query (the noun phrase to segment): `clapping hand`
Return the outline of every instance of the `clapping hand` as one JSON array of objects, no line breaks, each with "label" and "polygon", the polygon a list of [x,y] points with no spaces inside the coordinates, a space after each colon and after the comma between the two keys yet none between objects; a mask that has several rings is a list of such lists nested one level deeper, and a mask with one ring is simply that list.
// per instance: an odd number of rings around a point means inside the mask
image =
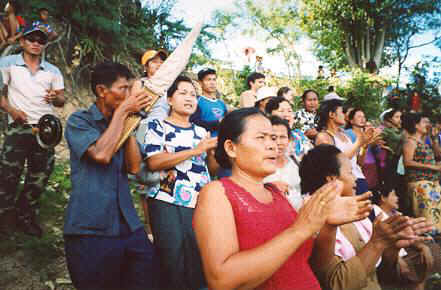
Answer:
[{"label": "clapping hand", "polygon": [[367,217],[372,209],[371,201],[368,199],[372,196],[372,192],[367,192],[363,194],[358,196],[345,196],[337,195],[335,199],[330,202],[328,206],[328,214],[327,223],[333,225],[341,225],[352,222],[356,221],[361,220]]}]

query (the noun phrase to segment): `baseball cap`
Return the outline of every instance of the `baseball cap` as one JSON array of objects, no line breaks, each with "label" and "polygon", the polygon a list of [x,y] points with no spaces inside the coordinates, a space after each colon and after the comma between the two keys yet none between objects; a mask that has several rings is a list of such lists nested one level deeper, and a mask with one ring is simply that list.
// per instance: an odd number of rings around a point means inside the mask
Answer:
[{"label": "baseball cap", "polygon": [[203,80],[205,76],[212,74],[216,74],[216,70],[215,70],[211,68],[205,68],[201,70],[198,73],[198,80],[201,81]]},{"label": "baseball cap", "polygon": [[159,55],[161,58],[161,59],[165,60],[168,56],[168,54],[165,50],[159,49],[161,50],[147,50],[143,55],[141,59],[141,63],[143,66],[149,61]]},{"label": "baseball cap", "polygon": [[257,91],[256,98],[256,103],[260,101],[270,97],[274,97],[277,96],[276,89],[272,87],[262,87]]},{"label": "baseball cap", "polygon": [[344,99],[334,92],[331,92],[324,96],[323,100],[325,101],[335,99],[339,100],[344,101]]},{"label": "baseball cap", "polygon": [[48,29],[46,26],[42,25],[30,25],[26,27],[25,27],[23,31],[23,36],[25,36],[35,32],[39,32],[43,34],[47,41],[48,37]]}]

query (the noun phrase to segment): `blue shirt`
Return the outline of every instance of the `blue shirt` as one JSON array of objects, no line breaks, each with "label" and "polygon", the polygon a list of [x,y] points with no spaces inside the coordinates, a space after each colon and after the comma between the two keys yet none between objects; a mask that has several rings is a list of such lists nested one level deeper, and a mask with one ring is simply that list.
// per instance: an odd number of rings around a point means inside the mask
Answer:
[{"label": "blue shirt", "polygon": [[217,136],[217,130],[220,122],[224,117],[228,111],[227,107],[224,102],[220,99],[213,100],[204,96],[200,96],[198,100],[198,105],[197,110],[191,117],[191,121],[207,130],[211,133],[211,137]]},{"label": "blue shirt", "polygon": [[87,149],[96,142],[110,124],[94,104],[87,110],[77,111],[70,116],[66,125],[65,135],[70,151],[70,156],[72,191],[66,212],[64,231],[64,235],[81,235],[114,236],[120,235],[121,223],[125,221],[132,232],[143,226],[139,219],[130,194],[127,174],[124,163],[124,147],[114,154],[109,165],[99,164],[86,155]]},{"label": "blue shirt", "polygon": [[349,136],[353,144],[354,142],[355,144],[357,137],[352,128],[350,128],[343,131],[345,132],[347,136]]}]

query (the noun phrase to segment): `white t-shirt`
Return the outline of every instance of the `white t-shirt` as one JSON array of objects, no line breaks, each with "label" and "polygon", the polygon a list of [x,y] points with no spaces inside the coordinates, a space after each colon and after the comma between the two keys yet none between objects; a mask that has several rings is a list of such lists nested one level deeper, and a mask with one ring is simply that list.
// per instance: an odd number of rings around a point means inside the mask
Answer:
[{"label": "white t-shirt", "polygon": [[[56,114],[52,104],[48,104],[44,99],[48,90],[60,90],[64,89],[64,82],[63,77],[58,68],[43,60],[40,64],[39,70],[33,75],[27,66],[21,54],[4,57],[0,59],[0,88],[6,85],[8,86],[8,100],[10,105],[14,108],[25,112],[28,118],[28,124],[37,124],[40,118],[46,114]],[[9,115],[9,123],[13,123],[13,119]]]},{"label": "white t-shirt", "polygon": [[301,194],[300,183],[299,169],[297,165],[293,161],[290,157],[287,163],[283,168],[278,168],[276,172],[271,175],[266,177],[264,180],[265,183],[280,181],[284,182],[288,184],[289,188],[287,195],[287,198],[291,205],[298,211],[303,204],[303,199]]}]

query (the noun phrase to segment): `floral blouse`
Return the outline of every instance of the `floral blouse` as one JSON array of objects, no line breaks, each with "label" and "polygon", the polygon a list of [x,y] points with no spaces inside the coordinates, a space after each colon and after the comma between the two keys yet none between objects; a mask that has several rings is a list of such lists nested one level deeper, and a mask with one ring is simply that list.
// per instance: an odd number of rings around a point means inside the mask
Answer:
[{"label": "floral blouse", "polygon": [[295,111],[294,117],[295,123],[299,124],[300,125],[300,129],[303,133],[307,131],[308,130],[316,128],[316,124],[315,121],[316,113],[314,112],[309,112],[304,108],[300,110],[296,112]]}]

